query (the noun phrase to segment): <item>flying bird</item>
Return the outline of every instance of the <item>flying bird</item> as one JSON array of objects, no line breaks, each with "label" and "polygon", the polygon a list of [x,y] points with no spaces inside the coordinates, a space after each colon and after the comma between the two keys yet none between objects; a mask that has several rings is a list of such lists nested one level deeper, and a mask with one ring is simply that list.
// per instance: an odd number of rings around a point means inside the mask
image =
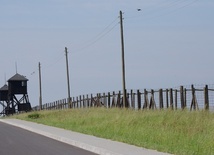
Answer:
[{"label": "flying bird", "polygon": [[137,11],[141,11],[141,9],[137,9]]}]

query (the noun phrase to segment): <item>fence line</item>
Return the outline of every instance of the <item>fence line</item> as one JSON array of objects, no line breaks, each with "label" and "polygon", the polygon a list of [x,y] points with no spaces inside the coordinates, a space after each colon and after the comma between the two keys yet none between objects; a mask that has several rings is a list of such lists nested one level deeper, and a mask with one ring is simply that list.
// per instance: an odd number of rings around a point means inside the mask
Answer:
[{"label": "fence line", "polygon": [[[181,86],[177,88],[164,89],[154,90],[153,89],[149,90],[146,89],[142,90],[131,90],[127,91],[127,103],[128,103],[127,107],[133,109],[165,109],[169,108],[175,110],[180,109],[199,110],[203,109],[208,110],[214,110],[214,85],[196,86],[192,85],[190,86]],[[42,109],[45,110],[57,109],[78,108],[103,107],[110,108],[115,107],[119,107],[119,108],[123,107],[123,95],[121,91],[117,92],[113,91],[114,92],[102,93],[98,93],[95,95],[92,94],[88,95],[82,95],[75,97],[71,97],[70,102],[71,100],[71,108],[68,104],[69,99],[64,99],[48,103],[42,105]],[[39,106],[37,106],[32,109],[35,110],[39,110]]]}]

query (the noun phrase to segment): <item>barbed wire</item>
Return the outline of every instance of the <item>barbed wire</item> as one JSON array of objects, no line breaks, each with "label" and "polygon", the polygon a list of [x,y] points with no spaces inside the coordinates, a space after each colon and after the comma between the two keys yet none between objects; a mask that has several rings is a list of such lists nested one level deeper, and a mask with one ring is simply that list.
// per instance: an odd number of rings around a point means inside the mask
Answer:
[{"label": "barbed wire", "polygon": [[169,15],[185,8],[192,5],[200,0],[177,0],[175,1],[166,1],[162,3],[158,3],[155,5],[153,5],[144,9],[140,9],[140,11],[138,11],[138,14],[134,16],[128,16],[124,18],[127,20],[132,20],[138,18],[142,18],[144,20],[153,20],[160,17]]}]

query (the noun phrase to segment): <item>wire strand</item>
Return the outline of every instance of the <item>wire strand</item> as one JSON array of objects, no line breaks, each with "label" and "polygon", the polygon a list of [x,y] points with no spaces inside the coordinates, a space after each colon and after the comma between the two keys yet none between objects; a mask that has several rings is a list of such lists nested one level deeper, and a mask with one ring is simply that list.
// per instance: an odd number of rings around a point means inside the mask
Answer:
[{"label": "wire strand", "polygon": [[110,32],[116,27],[117,24],[118,26],[118,21],[114,26],[113,24],[117,21],[118,17],[116,18],[108,25],[100,32],[94,37],[88,41],[85,42],[81,44],[81,46],[74,49],[74,51],[81,51],[93,45],[98,41],[108,34]]},{"label": "wire strand", "polygon": [[[88,44],[79,48],[80,49],[76,49],[74,53],[79,53],[85,49],[92,46],[97,43],[97,42],[103,38],[113,30],[119,23],[117,23],[113,26],[107,31],[98,37],[94,40],[91,41],[90,44]],[[75,52],[78,51],[80,52]]]},{"label": "wire strand", "polygon": [[157,18],[162,16],[166,16],[182,9],[191,5],[195,3],[200,0],[189,0],[191,1],[185,0],[175,0],[177,1],[172,1],[164,3],[160,5],[150,9],[151,11],[151,13],[148,9],[150,8],[147,8],[148,12],[145,11],[147,10],[143,10],[141,14],[135,16],[127,17],[126,18],[127,20],[131,20],[133,19],[142,17],[147,20],[149,19],[149,20]]}]

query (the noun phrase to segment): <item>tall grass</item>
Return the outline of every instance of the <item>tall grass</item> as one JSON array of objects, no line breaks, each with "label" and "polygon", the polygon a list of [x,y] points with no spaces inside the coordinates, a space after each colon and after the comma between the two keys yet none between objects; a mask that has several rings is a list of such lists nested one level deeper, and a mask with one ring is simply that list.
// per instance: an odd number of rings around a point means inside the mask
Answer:
[{"label": "tall grass", "polygon": [[164,152],[183,155],[191,155],[195,154],[208,155],[214,154],[214,113],[203,111],[198,112],[163,110],[165,111],[136,111],[125,109],[114,109],[92,108],[90,109],[77,109],[67,110],[45,111],[37,112],[40,116],[35,119],[28,116],[33,114],[25,114],[15,116],[19,119],[23,119],[70,130],[92,135],[105,138],[123,142],[142,147],[153,149]]}]

